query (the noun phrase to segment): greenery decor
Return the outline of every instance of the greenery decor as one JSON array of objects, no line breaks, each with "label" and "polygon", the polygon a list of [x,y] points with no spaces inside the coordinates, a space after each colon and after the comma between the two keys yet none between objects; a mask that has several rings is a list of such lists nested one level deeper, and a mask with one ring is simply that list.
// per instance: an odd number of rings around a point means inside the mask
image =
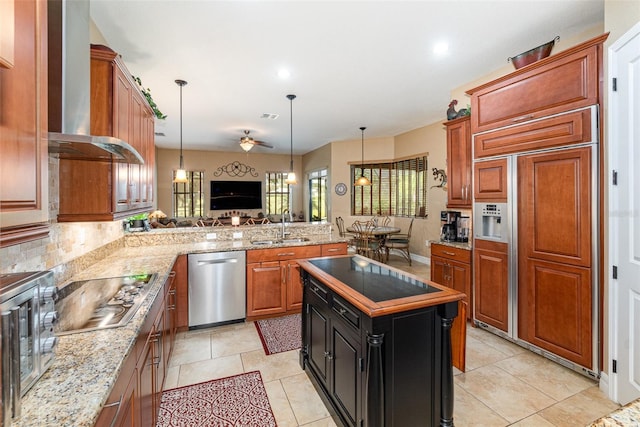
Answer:
[{"label": "greenery decor", "polygon": [[135,76],[132,76],[139,86],[142,93],[145,97],[150,106],[151,107],[156,118],[160,119],[164,119],[168,116],[165,115],[159,110],[150,93],[150,88],[144,88],[140,78]]}]

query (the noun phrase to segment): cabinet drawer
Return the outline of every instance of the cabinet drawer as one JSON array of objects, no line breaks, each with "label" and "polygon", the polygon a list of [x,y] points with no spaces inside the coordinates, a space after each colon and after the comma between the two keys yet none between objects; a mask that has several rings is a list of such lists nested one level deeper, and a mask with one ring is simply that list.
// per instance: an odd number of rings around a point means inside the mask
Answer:
[{"label": "cabinet drawer", "polygon": [[360,318],[359,311],[352,306],[348,303],[340,298],[334,295],[333,299],[332,310],[334,312],[341,318],[346,321],[349,325],[353,326],[358,331],[360,327]]},{"label": "cabinet drawer", "polygon": [[268,261],[281,261],[293,259],[300,259],[317,257],[321,256],[321,249],[320,245],[311,245],[307,246],[298,246],[251,250],[247,251],[246,256],[246,263],[252,263]]},{"label": "cabinet drawer", "polygon": [[347,255],[347,243],[333,243],[331,244],[323,244],[321,248],[321,256]]},{"label": "cabinet drawer", "polygon": [[592,109],[587,109],[555,116],[529,123],[505,128],[475,136],[474,143],[474,157],[478,158],[508,154],[525,151],[536,150],[592,141],[597,137],[592,133],[591,123]]},{"label": "cabinet drawer", "polygon": [[438,256],[452,260],[455,260],[464,263],[470,263],[471,259],[471,251],[467,249],[458,248],[434,243],[431,246],[431,256]]},{"label": "cabinet drawer", "polygon": [[310,282],[309,287],[310,291],[319,297],[323,302],[328,303],[328,290],[322,285],[315,281],[316,280],[311,279]]}]

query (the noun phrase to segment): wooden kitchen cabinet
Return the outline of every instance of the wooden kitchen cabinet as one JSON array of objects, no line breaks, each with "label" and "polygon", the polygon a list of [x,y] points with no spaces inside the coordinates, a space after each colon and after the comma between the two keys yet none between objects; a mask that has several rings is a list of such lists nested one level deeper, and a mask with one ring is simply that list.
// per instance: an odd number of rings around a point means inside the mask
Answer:
[{"label": "wooden kitchen cabinet", "polygon": [[508,174],[507,159],[503,158],[494,160],[480,161],[474,163],[474,196],[476,201],[502,203],[507,203],[507,178]]},{"label": "wooden kitchen cabinet", "polygon": [[96,427],[135,427],[139,425],[140,421],[140,415],[136,400],[138,395],[138,376],[136,364],[137,359],[135,353],[131,353],[126,359],[114,386],[107,401],[104,405],[95,424]]},{"label": "wooden kitchen cabinet", "polygon": [[604,34],[572,48],[558,53],[517,70],[503,77],[467,91],[471,98],[471,130],[473,134],[514,124],[592,105],[598,104],[602,88],[600,80],[603,48],[602,44],[609,34]]},{"label": "wooden kitchen cabinet", "polygon": [[247,320],[255,320],[266,317],[287,314],[300,313],[302,306],[302,286],[299,267],[296,260],[323,256],[342,255],[347,253],[347,243],[328,243],[330,244],[300,246],[251,250],[247,251]]},{"label": "wooden kitchen cabinet", "polygon": [[[431,243],[431,281],[438,283],[457,290],[465,294],[464,301],[469,304],[472,300],[471,271],[471,251],[467,249],[454,247],[446,245]],[[471,319],[471,313],[468,313],[469,319]]]},{"label": "wooden kitchen cabinet", "polygon": [[[46,237],[49,231],[48,180],[48,97],[47,74],[48,69],[47,32],[47,1],[1,1],[0,20],[12,19],[12,33],[8,40],[14,48],[11,68],[0,67],[0,116],[2,123],[0,127],[0,225],[0,248]],[[10,16],[4,15],[5,9],[10,6]],[[6,54],[3,47],[0,55]]]},{"label": "wooden kitchen cabinet", "polygon": [[155,157],[153,112],[118,54],[105,46],[91,45],[91,134],[98,136],[112,136],[128,143],[144,158],[144,164],[134,164],[106,161],[60,159],[60,203],[58,221],[110,221],[150,210],[154,203],[153,184],[154,177],[153,170]]},{"label": "wooden kitchen cabinet", "polygon": [[473,248],[474,280],[474,315],[477,320],[508,333],[509,305],[508,244],[499,242],[475,239]]},{"label": "wooden kitchen cabinet", "polygon": [[472,186],[471,169],[472,161],[470,115],[462,118],[455,119],[444,123],[447,133],[447,181],[448,191],[447,208],[471,208],[472,202]]},{"label": "wooden kitchen cabinet", "polygon": [[188,264],[188,258],[186,254],[178,256],[172,268],[172,272],[175,273],[176,301],[176,326],[178,331],[184,331],[188,330]]},{"label": "wooden kitchen cabinet", "polygon": [[12,68],[14,63],[14,48],[15,26],[15,11],[14,0],[4,0],[0,2],[0,67],[8,68]]}]

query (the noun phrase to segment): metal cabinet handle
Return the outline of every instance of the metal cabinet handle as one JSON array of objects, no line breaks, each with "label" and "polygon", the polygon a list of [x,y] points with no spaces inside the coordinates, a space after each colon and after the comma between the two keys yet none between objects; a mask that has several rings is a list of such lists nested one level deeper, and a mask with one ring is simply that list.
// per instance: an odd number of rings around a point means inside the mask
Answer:
[{"label": "metal cabinet handle", "polygon": [[341,250],[337,248],[330,248],[332,249],[328,249],[327,252],[336,252]]},{"label": "metal cabinet handle", "polygon": [[280,253],[276,256],[293,256],[296,254],[292,252],[288,252],[290,253]]},{"label": "metal cabinet handle", "polygon": [[327,360],[332,360],[333,358],[333,357],[329,351],[325,351],[324,354],[325,358],[329,359]]},{"label": "metal cabinet handle", "polygon": [[103,409],[117,406],[118,408],[110,424],[110,427],[114,427],[119,415],[121,407],[120,406],[123,399],[123,395],[121,395],[119,400],[115,402],[108,404],[103,405]]},{"label": "metal cabinet handle", "polygon": [[338,311],[339,314],[343,315],[347,313],[347,310],[343,308],[339,308]]},{"label": "metal cabinet handle", "polygon": [[513,122],[517,122],[528,119],[531,119],[535,117],[535,115],[531,114],[527,114],[529,115],[526,115],[514,118],[515,119],[512,119]]}]

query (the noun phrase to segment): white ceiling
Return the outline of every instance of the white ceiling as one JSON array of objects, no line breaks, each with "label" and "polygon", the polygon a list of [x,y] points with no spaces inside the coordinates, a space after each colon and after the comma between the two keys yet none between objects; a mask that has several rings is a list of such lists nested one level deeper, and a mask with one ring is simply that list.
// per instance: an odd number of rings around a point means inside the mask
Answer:
[{"label": "white ceiling", "polygon": [[[552,40],[558,34],[564,40],[604,21],[604,0],[498,1],[311,1],[91,0],[91,17],[112,49],[120,53],[132,74],[140,77],[167,119],[156,124],[156,131],[166,135],[156,137],[156,145],[165,148],[179,148],[179,88],[173,81],[182,78],[189,83],[183,89],[183,149],[242,151],[237,143],[247,128],[255,138],[274,145],[273,149],[257,147],[252,150],[266,153],[288,153],[290,146],[290,104],[286,94],[297,94],[293,104],[293,134],[294,154],[304,154],[329,142],[361,138],[359,126],[366,126],[365,138],[392,136],[445,119],[451,90],[504,66],[507,58]],[[434,44],[442,41],[449,43],[449,52],[441,57],[433,53]],[[277,74],[282,67],[290,70],[290,79],[282,80]],[[280,115],[276,120],[259,118],[264,112]]]}]

